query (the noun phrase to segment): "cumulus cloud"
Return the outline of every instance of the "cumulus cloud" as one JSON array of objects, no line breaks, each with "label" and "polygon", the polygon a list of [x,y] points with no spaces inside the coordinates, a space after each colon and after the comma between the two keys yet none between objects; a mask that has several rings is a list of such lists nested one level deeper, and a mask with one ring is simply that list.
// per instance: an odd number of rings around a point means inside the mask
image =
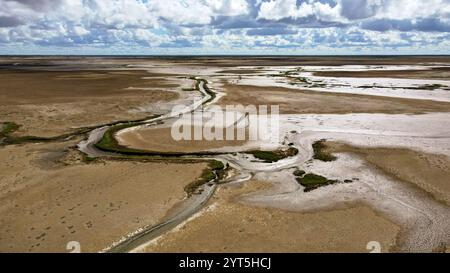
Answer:
[{"label": "cumulus cloud", "polygon": [[18,26],[24,24],[24,21],[16,17],[12,16],[0,16],[0,27],[13,27]]},{"label": "cumulus cloud", "polygon": [[341,11],[341,15],[351,20],[364,19],[375,15],[380,8],[381,1],[375,0],[341,0],[339,3]]},{"label": "cumulus cloud", "polygon": [[428,18],[432,17],[439,18],[449,18],[450,14],[450,0],[435,0],[419,1],[397,0],[380,0],[378,4],[380,8],[379,12],[376,16],[377,18],[394,19],[400,20],[405,19],[409,20],[413,19],[422,18]]},{"label": "cumulus cloud", "polygon": [[409,0],[0,0],[0,54],[10,48],[46,48],[80,46],[105,48],[182,49],[203,51],[209,48],[228,51],[243,50],[275,50],[279,49],[302,50],[318,48],[343,48],[352,52],[356,48],[364,49],[385,48],[444,48],[450,44],[446,39],[450,32],[450,0],[413,1]]},{"label": "cumulus cloud", "polygon": [[339,5],[334,5],[334,6],[330,3],[323,3],[318,1],[314,2],[313,1],[303,2],[298,6],[296,0],[271,0],[267,2],[262,2],[258,15],[258,18],[262,19],[273,20],[280,20],[286,18],[290,18],[294,19],[308,17],[313,16],[320,20],[327,21],[338,21],[344,19],[339,15],[340,7]]},{"label": "cumulus cloud", "polygon": [[47,11],[59,5],[61,1],[59,0],[6,0],[6,2],[15,2],[32,9],[38,11]]}]

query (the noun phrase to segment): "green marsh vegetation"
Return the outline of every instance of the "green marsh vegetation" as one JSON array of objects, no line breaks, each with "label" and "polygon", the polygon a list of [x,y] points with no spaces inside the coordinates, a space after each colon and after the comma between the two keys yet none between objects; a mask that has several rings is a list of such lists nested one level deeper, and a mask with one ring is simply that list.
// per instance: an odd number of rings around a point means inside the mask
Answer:
[{"label": "green marsh vegetation", "polygon": [[297,182],[304,187],[304,192],[308,192],[318,188],[321,187],[334,184],[340,182],[337,180],[331,180],[326,178],[326,177],[312,173],[306,173],[304,170],[296,169],[293,173],[296,178]]},{"label": "green marsh vegetation", "polygon": [[340,182],[337,180],[331,180],[319,175],[311,173],[309,173],[297,178],[296,179],[298,183],[305,187],[304,192],[308,192],[318,188],[321,187],[334,184]]},{"label": "green marsh vegetation", "polygon": [[314,153],[314,154],[313,158],[319,160],[326,162],[334,161],[338,158],[337,157],[333,155],[325,149],[327,148],[325,142],[327,141],[325,140],[321,140],[314,142],[312,145]]},{"label": "green marsh vegetation", "polygon": [[254,157],[267,163],[272,163],[284,159],[288,157],[294,156],[298,154],[298,149],[294,148],[295,147],[291,147],[286,150],[266,151],[250,151],[245,153],[247,153],[253,155]]},{"label": "green marsh vegetation", "polygon": [[210,182],[220,182],[225,176],[229,166],[225,166],[221,161],[215,160],[211,160],[208,165],[208,167],[204,169],[201,175],[198,179],[184,187],[185,192],[189,195],[189,196],[195,193],[197,189],[201,186],[206,184]]},{"label": "green marsh vegetation", "polygon": [[0,137],[5,137],[7,136],[18,129],[19,129],[20,126],[17,124],[13,122],[6,122],[2,124],[2,127],[0,131]]}]

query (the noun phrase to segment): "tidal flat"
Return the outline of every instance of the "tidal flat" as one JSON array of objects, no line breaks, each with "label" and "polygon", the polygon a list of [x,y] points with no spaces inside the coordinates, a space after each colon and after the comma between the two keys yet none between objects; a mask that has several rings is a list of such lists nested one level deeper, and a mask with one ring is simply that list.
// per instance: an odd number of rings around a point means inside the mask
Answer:
[{"label": "tidal flat", "polygon": [[[66,244],[71,241],[79,241],[83,252],[367,252],[367,242],[378,241],[383,252],[446,252],[450,246],[449,170],[450,154],[450,57],[385,57],[199,57],[188,58],[38,57],[0,57],[0,72],[0,252],[67,252]],[[197,109],[208,115],[214,106],[238,105],[276,105],[280,108],[278,138],[250,141],[222,140],[178,141],[173,139],[170,128],[180,115]],[[186,112],[172,112],[175,105],[187,106]],[[112,144],[121,149],[101,149]]]}]

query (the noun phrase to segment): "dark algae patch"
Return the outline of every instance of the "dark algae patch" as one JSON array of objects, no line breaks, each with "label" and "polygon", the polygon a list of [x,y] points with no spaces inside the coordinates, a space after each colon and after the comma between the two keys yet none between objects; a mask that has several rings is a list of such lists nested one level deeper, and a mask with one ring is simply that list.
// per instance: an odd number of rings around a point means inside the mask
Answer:
[{"label": "dark algae patch", "polygon": [[300,170],[298,169],[293,172],[294,176],[302,176],[306,174],[307,173],[303,170]]},{"label": "dark algae patch", "polygon": [[195,152],[191,153],[177,152],[159,152],[143,150],[129,148],[124,146],[120,145],[115,138],[116,133],[127,128],[133,127],[145,124],[147,124],[142,122],[131,122],[113,126],[108,129],[104,134],[101,140],[95,144],[95,147],[100,150],[107,152],[117,153],[128,157],[135,156],[141,156],[139,157],[148,156],[171,157],[191,156],[195,156],[216,155],[222,153],[206,152]]},{"label": "dark algae patch", "polygon": [[282,156],[275,152],[269,151],[254,151],[248,153],[251,154],[256,158],[264,161],[269,163],[276,162],[282,159]]},{"label": "dark algae patch", "polygon": [[189,184],[184,188],[186,193],[190,195],[194,194],[199,187],[210,182],[218,182],[225,177],[228,168],[229,167],[224,165],[221,161],[215,160],[211,160],[213,161],[210,161],[207,168],[203,170],[203,171],[200,177],[195,181]]},{"label": "dark algae patch", "polygon": [[117,132],[127,128],[142,125],[140,124],[144,124],[140,122],[131,122],[122,124],[112,126],[107,130],[105,132],[102,138],[99,142],[95,144],[95,147],[99,149],[104,151],[115,152],[119,152],[134,151],[134,150],[121,146],[118,143],[114,136]]},{"label": "dark algae patch", "polygon": [[312,146],[314,153],[313,159],[320,160],[322,161],[327,162],[333,161],[337,159],[336,156],[332,155],[331,153],[326,151],[326,149],[325,140],[320,140],[313,143]]},{"label": "dark algae patch", "polygon": [[0,134],[0,138],[6,137],[13,132],[17,130],[20,126],[17,124],[13,122],[7,122],[3,123],[3,128],[1,128]]},{"label": "dark algae patch", "polygon": [[285,158],[297,155],[299,150],[293,147],[291,147],[286,150],[268,151],[250,151],[246,153],[253,155],[254,157],[267,163],[271,163],[276,162]]},{"label": "dark algae patch", "polygon": [[448,86],[440,84],[423,84],[425,85],[421,85],[416,89],[423,90],[435,90],[437,89],[450,90],[450,88]]},{"label": "dark algae patch", "polygon": [[[111,152],[117,152],[132,155],[155,155],[144,151],[134,150],[119,146],[117,142],[115,141],[113,136],[116,132],[126,128],[142,125],[147,120],[158,117],[158,115],[154,116],[132,121],[118,121],[106,124],[96,126],[80,128],[74,132],[52,137],[26,136],[15,137],[10,135],[21,126],[13,122],[3,122],[0,131],[0,145],[7,145],[27,143],[35,143],[44,142],[61,141],[69,139],[75,136],[86,134],[95,129],[105,126],[111,126],[105,134],[101,141],[94,146],[101,150]],[[207,80],[201,79],[196,79],[195,77],[191,77],[191,79],[196,80],[196,86],[191,90],[200,90],[199,84],[203,81],[205,92],[211,97],[205,103],[212,101],[216,97],[216,93],[209,89]]]},{"label": "dark algae patch", "polygon": [[439,84],[426,84],[415,86],[400,86],[396,87],[386,86],[382,86],[374,84],[372,85],[366,85],[358,86],[358,88],[362,88],[366,89],[371,88],[385,88],[398,89],[417,90],[426,90],[431,91],[439,89],[449,91],[450,89],[450,87],[445,85]]},{"label": "dark algae patch", "polygon": [[3,139],[2,144],[6,145],[15,144],[29,143],[42,142],[47,142],[63,140],[71,137],[89,132],[92,129],[88,128],[82,128],[75,132],[52,137],[27,136],[11,136],[12,133],[20,128],[20,125],[13,122],[7,122],[3,124],[3,128],[0,132],[0,140]]},{"label": "dark algae patch", "polygon": [[296,179],[298,183],[305,187],[304,192],[308,192],[318,188],[321,187],[334,184],[340,182],[337,180],[330,180],[325,177],[318,175],[310,173],[308,173],[301,177],[297,177]]},{"label": "dark algae patch", "polygon": [[[312,173],[307,173],[302,170],[298,169],[293,172],[296,177],[297,182],[304,187],[304,192],[308,192],[317,189],[317,188],[326,186],[338,183],[342,183],[341,181],[337,180],[331,180],[323,176]],[[345,183],[349,183],[353,182],[353,180],[347,179],[343,182]]]},{"label": "dark algae patch", "polygon": [[35,142],[46,142],[50,141],[59,140],[71,136],[71,134],[64,135],[60,136],[47,138],[48,137],[28,136],[12,136],[11,134],[20,128],[20,125],[17,124],[13,122],[5,122],[4,124],[3,122],[3,127],[0,131],[0,143],[5,145],[12,144],[17,144]]},{"label": "dark algae patch", "polygon": [[111,126],[113,127],[117,125],[128,124],[143,124],[144,121],[149,119],[159,117],[157,116],[153,116],[134,121],[118,121],[106,124],[96,126],[88,127],[82,127],[71,133],[69,133],[51,137],[29,136],[19,136],[17,137],[9,135],[21,126],[11,122],[6,122],[7,126],[3,128],[0,132],[0,141],[3,140],[0,144],[9,145],[15,144],[34,143],[46,142],[61,141],[67,140],[73,137],[86,134],[95,129],[106,126]]}]

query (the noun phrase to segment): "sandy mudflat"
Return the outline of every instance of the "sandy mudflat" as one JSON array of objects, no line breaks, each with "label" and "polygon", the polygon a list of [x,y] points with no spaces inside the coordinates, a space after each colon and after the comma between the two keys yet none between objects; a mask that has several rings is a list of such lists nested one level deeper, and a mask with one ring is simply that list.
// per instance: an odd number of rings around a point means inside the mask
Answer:
[{"label": "sandy mudflat", "polygon": [[196,57],[182,60],[178,63],[183,63],[198,66],[207,66],[228,67],[233,68],[237,66],[288,66],[311,65],[325,66],[332,65],[332,66],[349,65],[406,65],[422,63],[450,63],[450,58],[446,56],[394,56],[376,57],[354,56],[350,57],[346,56],[342,57],[325,57],[303,56],[291,56],[287,57],[277,56],[255,57],[247,57],[243,56],[238,58],[234,57]]},{"label": "sandy mudflat", "polygon": [[[0,121],[13,121],[23,126],[18,130],[17,135],[54,136],[72,131],[74,127],[82,127],[96,125],[121,120],[144,118],[152,114],[132,110],[157,102],[178,99],[178,94],[172,91],[178,84],[158,78],[143,79],[143,77],[153,76],[145,71],[132,70],[58,71],[0,70]],[[154,88],[150,90],[141,88]]]},{"label": "sandy mudflat", "polygon": [[[203,140],[175,140],[171,134],[171,128],[144,128],[142,129],[122,132],[117,135],[117,137],[119,144],[131,148],[159,152],[199,152],[226,147],[234,147],[244,145],[247,141],[231,140],[230,141],[224,140],[215,140],[211,141]],[[194,135],[193,131],[195,127],[192,127],[192,136]],[[224,131],[223,138],[225,138],[225,129]]]},{"label": "sandy mudflat", "polygon": [[450,160],[447,156],[443,155],[432,154],[405,149],[397,148],[375,148],[353,147],[345,144],[333,143],[327,143],[331,152],[350,152],[363,156],[365,160],[379,168],[388,174],[398,179],[412,183],[432,194],[435,199],[445,202],[448,205],[450,205]]},{"label": "sandy mudflat", "polygon": [[[304,66],[377,65],[421,65],[421,70],[407,71],[407,67],[393,71],[338,71],[321,76],[346,77],[391,77],[411,79],[448,79],[450,57],[409,57],[331,57],[327,58],[305,57],[211,58],[207,57],[175,59],[117,58],[0,58],[0,122],[13,121],[22,125],[15,135],[53,136],[74,131],[74,127],[97,125],[114,121],[140,119],[156,113],[167,113],[174,104],[190,104],[200,92],[183,92],[182,88],[192,88],[194,83],[190,76],[207,79],[211,89],[225,93],[218,103],[222,105],[279,105],[284,122],[282,128],[292,143],[301,145],[309,137],[302,124],[318,136],[340,135],[340,142],[353,138],[355,145],[366,145],[368,139],[379,146],[391,147],[414,135],[412,143],[429,154],[394,148],[361,148],[333,144],[332,151],[355,160],[305,163],[320,174],[333,176],[333,170],[345,170],[344,180],[353,172],[363,172],[362,180],[323,188],[315,192],[304,193],[293,178],[289,159],[277,167],[235,156],[231,163],[255,175],[254,180],[234,185],[222,185],[200,214],[141,249],[152,252],[368,252],[366,246],[369,241],[380,241],[383,251],[396,250],[404,244],[411,249],[422,249],[439,241],[448,242],[448,206],[450,198],[448,157],[431,154],[438,149],[445,150],[446,129],[434,131],[441,124],[437,113],[430,117],[409,114],[433,112],[450,112],[450,103],[429,100],[434,96],[411,99],[389,96],[401,91],[390,88],[384,93],[338,93],[337,87],[324,92],[303,90],[301,86],[292,85],[284,78],[267,76]],[[67,252],[66,245],[68,241],[79,241],[83,252],[98,251],[142,227],[160,223],[186,195],[183,188],[201,175],[206,163],[142,162],[107,160],[83,163],[79,152],[67,149],[82,140],[81,136],[73,141],[0,147],[0,252]],[[166,152],[196,152],[233,146],[249,145],[238,141],[174,141],[168,128],[149,128],[119,134],[119,144],[138,149]],[[396,116],[370,116],[363,113],[407,114],[408,118],[397,123]],[[420,196],[407,182],[426,190]],[[277,186],[284,190],[278,194],[265,191]],[[443,66],[423,71],[426,65]],[[421,90],[427,92],[448,92],[444,90]],[[270,86],[282,80],[280,87]],[[418,125],[422,130],[419,134],[414,130]],[[357,115],[340,115],[348,113],[362,113]]]},{"label": "sandy mudflat", "polygon": [[259,74],[263,72],[264,72],[264,70],[256,69],[237,69],[233,70],[231,69],[229,70],[224,70],[216,72],[218,74]]},{"label": "sandy mudflat", "polygon": [[210,203],[210,206],[199,215],[180,227],[156,240],[145,248],[145,252],[367,252],[366,247],[369,241],[379,241],[383,251],[388,251],[395,243],[395,239],[399,229],[396,225],[379,216],[367,207],[358,205],[348,209],[308,213],[298,213],[275,209],[251,207],[237,202],[241,193],[263,189],[267,187],[266,183],[253,181],[246,183],[244,187],[228,186],[221,188]]},{"label": "sandy mudflat", "polygon": [[410,113],[437,112],[446,112],[450,111],[450,103],[424,100],[396,98],[362,95],[331,93],[323,93],[311,91],[294,90],[280,87],[263,87],[247,85],[242,85],[224,84],[223,89],[226,94],[219,102],[222,105],[232,105],[236,104],[251,105],[279,105],[281,114],[305,114],[309,113],[326,114],[363,113],[385,113],[389,114]]},{"label": "sandy mudflat", "polygon": [[[9,146],[0,149],[0,204],[0,252],[66,252],[66,244],[70,241],[79,241],[83,252],[99,251],[123,236],[144,226],[157,224],[173,206],[185,197],[184,186],[198,178],[206,164],[202,163],[189,164],[113,161],[86,164],[78,161],[78,153],[74,152],[69,158],[62,153],[68,144],[51,143],[53,144],[33,144],[18,146]],[[61,161],[72,164],[66,167]]]}]

